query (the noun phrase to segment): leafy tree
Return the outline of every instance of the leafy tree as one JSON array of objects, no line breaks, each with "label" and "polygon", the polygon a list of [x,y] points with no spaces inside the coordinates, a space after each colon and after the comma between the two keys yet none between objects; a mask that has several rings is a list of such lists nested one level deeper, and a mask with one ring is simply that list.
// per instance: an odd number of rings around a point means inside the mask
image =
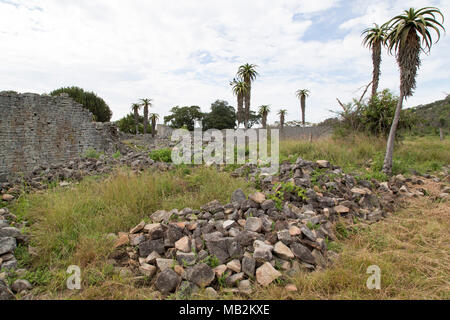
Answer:
[{"label": "leafy tree", "polygon": [[244,119],[244,124],[246,128],[249,128],[250,115],[251,93],[252,83],[256,78],[260,74],[256,71],[257,65],[247,63],[247,64],[240,66],[238,70],[237,77],[245,83],[247,87],[246,93],[244,97],[245,108]]},{"label": "leafy tree", "polygon": [[136,126],[136,121],[134,112],[129,114],[116,122],[115,123],[121,132],[132,134],[136,134],[136,129],[138,133],[143,133],[143,127],[142,123],[143,121],[143,117],[139,115],[138,116],[138,126]]},{"label": "leafy tree", "polygon": [[362,34],[365,35],[363,42],[365,46],[372,50],[373,71],[372,88],[372,98],[376,95],[378,89],[380,73],[381,57],[381,50],[386,38],[386,30],[384,26],[379,26],[378,24],[374,24],[374,27],[365,29]]},{"label": "leafy tree", "polygon": [[132,110],[134,114],[135,127],[136,136],[139,132],[139,128],[138,130],[139,122],[139,111],[141,107],[139,104],[135,103],[133,104],[132,105]]},{"label": "leafy tree", "polygon": [[268,115],[270,112],[270,106],[266,105],[263,105],[259,107],[259,114],[261,115],[262,123],[263,128],[266,129],[267,125],[267,119]]},{"label": "leafy tree", "polygon": [[247,94],[248,88],[247,84],[243,81],[235,79],[233,79],[233,81],[229,84],[232,86],[232,90],[235,95],[236,95],[237,99],[237,105],[238,107],[237,114],[238,128],[241,123],[244,123],[245,115],[244,107],[243,106],[244,98]]},{"label": "leafy tree", "polygon": [[234,129],[236,126],[236,113],[234,108],[228,104],[228,102],[221,100],[216,100],[211,106],[211,112],[204,115],[203,124],[205,130],[214,129],[222,130],[223,129]]},{"label": "leafy tree", "polygon": [[152,137],[155,137],[156,132],[156,128],[157,122],[159,119],[159,115],[155,113],[151,113],[149,116],[151,120],[152,133]]},{"label": "leafy tree", "polygon": [[169,125],[173,128],[181,128],[186,127],[190,131],[194,131],[195,121],[198,120],[203,120],[204,115],[201,111],[200,107],[196,106],[187,107],[180,107],[178,106],[171,109],[171,115],[164,117],[164,122]]},{"label": "leafy tree", "polygon": [[[388,46],[389,52],[395,51],[398,64],[400,68],[400,96],[387,143],[387,148],[383,168],[383,172],[389,176],[392,172],[392,168],[394,145],[395,138],[403,103],[403,100],[413,95],[413,92],[416,86],[416,80],[417,72],[421,64],[420,53],[424,44],[426,50],[430,51],[433,43],[433,40],[430,32],[432,28],[436,32],[438,37],[437,42],[440,38],[440,28],[445,31],[443,24],[444,19],[443,15],[439,9],[434,7],[426,7],[418,10],[412,8],[405,10],[403,14],[395,17],[386,23],[385,28],[389,29],[386,39]],[[442,23],[436,20],[437,15],[441,16]]]},{"label": "leafy tree", "polygon": [[254,111],[250,111],[248,122],[247,128],[251,128],[256,125],[261,123],[262,118],[260,114],[258,114]]},{"label": "leafy tree", "polygon": [[149,108],[152,107],[152,99],[150,99],[144,98],[146,99],[141,99],[141,106],[143,106],[144,110],[144,134],[146,134],[149,132],[147,131],[148,125],[148,120]]},{"label": "leafy tree", "polygon": [[[343,111],[336,113],[341,117],[340,122],[336,123],[338,130],[335,132],[341,135],[347,135],[357,131],[370,135],[385,136],[389,134],[391,124],[393,120],[399,97],[394,95],[390,90],[386,89],[377,94],[366,102],[361,102],[354,98],[353,103],[343,104]],[[408,110],[402,111],[402,118],[399,124],[399,129],[411,129],[416,120],[413,114]],[[333,124],[332,120],[329,124]]]},{"label": "leafy tree", "polygon": [[103,122],[109,122],[112,116],[112,112],[109,107],[103,99],[99,97],[93,92],[87,92],[82,89],[78,87],[72,86],[58,89],[50,93],[51,96],[57,96],[63,93],[67,94],[75,101],[81,104],[85,108],[89,110],[94,116],[96,121]]},{"label": "leafy tree", "polygon": [[309,97],[310,91],[306,89],[301,89],[296,92],[297,99],[298,98],[300,99],[302,116],[302,125],[305,126],[305,113],[306,105],[305,107],[306,101],[306,97]]},{"label": "leafy tree", "polygon": [[283,129],[285,125],[285,116],[287,115],[287,111],[286,109],[283,109],[279,110],[278,114],[280,117],[280,118],[279,125],[280,123],[280,128]]}]

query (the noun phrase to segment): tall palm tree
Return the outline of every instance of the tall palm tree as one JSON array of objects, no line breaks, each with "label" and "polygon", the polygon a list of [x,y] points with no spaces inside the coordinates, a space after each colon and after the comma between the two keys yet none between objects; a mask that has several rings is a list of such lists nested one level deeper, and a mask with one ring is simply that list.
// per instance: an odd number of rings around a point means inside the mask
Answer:
[{"label": "tall palm tree", "polygon": [[280,128],[283,129],[285,124],[285,117],[287,113],[287,110],[286,109],[282,109],[280,110],[279,110],[278,114],[280,117]]},{"label": "tall palm tree", "polygon": [[247,86],[247,90],[244,99],[245,108],[244,119],[245,128],[248,128],[250,115],[251,93],[252,82],[254,81],[259,74],[255,69],[259,66],[252,64],[247,64],[240,66],[238,70],[237,77],[244,81]]},{"label": "tall palm tree", "polygon": [[259,114],[261,115],[262,119],[262,125],[265,130],[267,126],[267,117],[270,112],[270,106],[266,105],[263,105],[259,107]]},{"label": "tall palm tree", "polygon": [[147,134],[148,120],[149,109],[152,105],[152,99],[141,99],[141,106],[143,106],[144,110],[144,135]]},{"label": "tall palm tree", "polygon": [[139,133],[139,111],[141,107],[141,105],[137,103],[133,103],[135,104],[132,104],[132,110],[134,114],[134,118],[136,129],[136,135],[140,134]]},{"label": "tall palm tree", "polygon": [[155,113],[151,113],[149,116],[151,120],[152,133],[152,137],[155,137],[157,121],[159,120],[159,115]]},{"label": "tall palm tree", "polygon": [[237,99],[237,114],[238,128],[241,123],[244,123],[245,113],[243,106],[244,98],[247,93],[248,88],[246,83],[243,81],[235,79],[233,79],[233,81],[229,84],[232,86],[232,90],[235,95],[236,95]]},{"label": "tall palm tree", "polygon": [[298,97],[300,100],[302,116],[302,124],[305,125],[306,121],[305,122],[306,97],[309,97],[310,91],[307,89],[301,89],[296,92],[297,99]]},{"label": "tall palm tree", "polygon": [[[386,23],[385,26],[389,31],[386,37],[389,53],[395,52],[400,71],[400,95],[387,143],[387,148],[383,168],[384,173],[390,175],[392,172],[392,167],[394,144],[397,129],[403,102],[403,100],[413,95],[413,92],[416,87],[416,80],[417,72],[421,65],[420,54],[421,50],[428,52],[430,51],[433,43],[433,39],[430,32],[432,28],[437,33],[437,37],[436,43],[440,38],[440,28],[445,31],[443,24],[444,20],[443,15],[439,9],[434,7],[425,7],[418,10],[413,8],[404,11],[404,13],[395,17]],[[442,23],[436,20],[437,15],[441,15]]]},{"label": "tall palm tree", "polygon": [[381,74],[380,70],[381,60],[382,62],[381,54],[382,46],[385,42],[386,34],[386,30],[384,26],[379,26],[378,24],[374,24],[374,27],[365,29],[361,35],[365,35],[363,42],[364,46],[365,46],[372,50],[373,71],[372,86],[372,99],[377,93],[379,82],[380,74]]}]

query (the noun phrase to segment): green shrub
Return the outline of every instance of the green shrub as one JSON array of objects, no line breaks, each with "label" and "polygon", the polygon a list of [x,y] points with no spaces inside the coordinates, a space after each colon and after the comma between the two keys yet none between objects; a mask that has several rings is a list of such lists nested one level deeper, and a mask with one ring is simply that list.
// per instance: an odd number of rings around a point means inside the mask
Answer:
[{"label": "green shrub", "polygon": [[163,148],[165,149],[161,149],[153,151],[150,154],[150,158],[155,161],[159,162],[163,162],[170,163],[172,162],[171,154],[172,156],[172,150],[168,148]]}]

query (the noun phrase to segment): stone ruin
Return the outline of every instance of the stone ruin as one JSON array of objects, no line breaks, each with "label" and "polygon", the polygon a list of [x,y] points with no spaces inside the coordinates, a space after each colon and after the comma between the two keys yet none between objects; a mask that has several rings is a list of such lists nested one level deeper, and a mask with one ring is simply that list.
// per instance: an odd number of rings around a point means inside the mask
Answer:
[{"label": "stone ruin", "polygon": [[0,92],[0,182],[5,182],[14,177],[27,175],[37,168],[48,168],[68,162],[73,159],[79,158],[91,149],[101,152],[112,152],[116,150],[118,139],[118,130],[112,123],[94,123],[92,113],[71,99],[66,93],[56,97],[27,93],[21,94],[10,91]]}]

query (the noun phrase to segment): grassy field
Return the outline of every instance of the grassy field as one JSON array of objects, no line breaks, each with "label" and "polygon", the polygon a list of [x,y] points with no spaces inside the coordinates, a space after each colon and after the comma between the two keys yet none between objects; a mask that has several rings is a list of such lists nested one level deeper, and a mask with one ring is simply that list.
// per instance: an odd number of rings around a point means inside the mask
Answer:
[{"label": "grassy field", "polygon": [[[31,245],[38,250],[37,256],[30,256],[22,246],[16,252],[21,267],[26,267],[29,271],[26,278],[36,286],[34,293],[40,298],[113,299],[151,299],[159,297],[147,287],[134,284],[127,279],[121,279],[113,270],[113,266],[107,262],[112,249],[112,241],[106,238],[107,234],[128,230],[142,220],[147,220],[155,210],[191,207],[195,209],[208,202],[216,199],[227,203],[232,192],[240,186],[247,194],[253,188],[246,180],[230,178],[229,173],[206,168],[183,168],[165,173],[148,171],[138,176],[123,168],[106,177],[90,177],[68,189],[56,187],[43,193],[22,195],[12,209],[20,218],[28,221],[30,225],[27,231],[32,235]],[[324,272],[300,275],[292,280],[299,288],[298,294],[287,294],[281,286],[258,290],[252,297],[256,299],[285,299],[408,298],[449,298],[449,283],[445,276],[449,274],[449,215],[448,204],[431,202],[431,198],[413,200],[406,208],[387,220],[366,229],[361,229],[350,237],[343,237],[336,245],[341,255],[334,267]],[[363,137],[342,140],[326,139],[314,142],[284,141],[280,148],[283,159],[296,160],[298,156],[311,160],[326,159],[348,171],[358,171],[374,177],[379,175],[377,170],[381,163],[385,144],[382,140]],[[420,172],[433,172],[450,163],[450,145],[449,141],[440,142],[437,138],[428,137],[406,140],[396,148],[395,173],[407,173],[414,169]],[[65,290],[66,268],[74,263],[83,269],[83,291],[76,293]],[[379,265],[383,271],[383,291],[377,292],[365,290],[366,268],[373,263]],[[226,294],[223,298],[241,298]]]},{"label": "grassy field", "polygon": [[[380,174],[382,168],[386,145],[386,140],[379,138],[356,135],[343,138],[328,138],[315,141],[311,143],[307,141],[282,141],[280,144],[280,153],[281,161],[286,160],[295,161],[299,155],[304,159],[309,160],[320,160],[324,159],[343,168],[347,172],[357,172],[365,174],[369,177],[383,179],[387,178]],[[450,163],[450,140],[445,140],[441,142],[437,136],[428,136],[426,137],[408,137],[397,144],[394,153],[393,174],[409,174],[414,170],[420,173],[429,173],[437,171],[444,165]]]}]

